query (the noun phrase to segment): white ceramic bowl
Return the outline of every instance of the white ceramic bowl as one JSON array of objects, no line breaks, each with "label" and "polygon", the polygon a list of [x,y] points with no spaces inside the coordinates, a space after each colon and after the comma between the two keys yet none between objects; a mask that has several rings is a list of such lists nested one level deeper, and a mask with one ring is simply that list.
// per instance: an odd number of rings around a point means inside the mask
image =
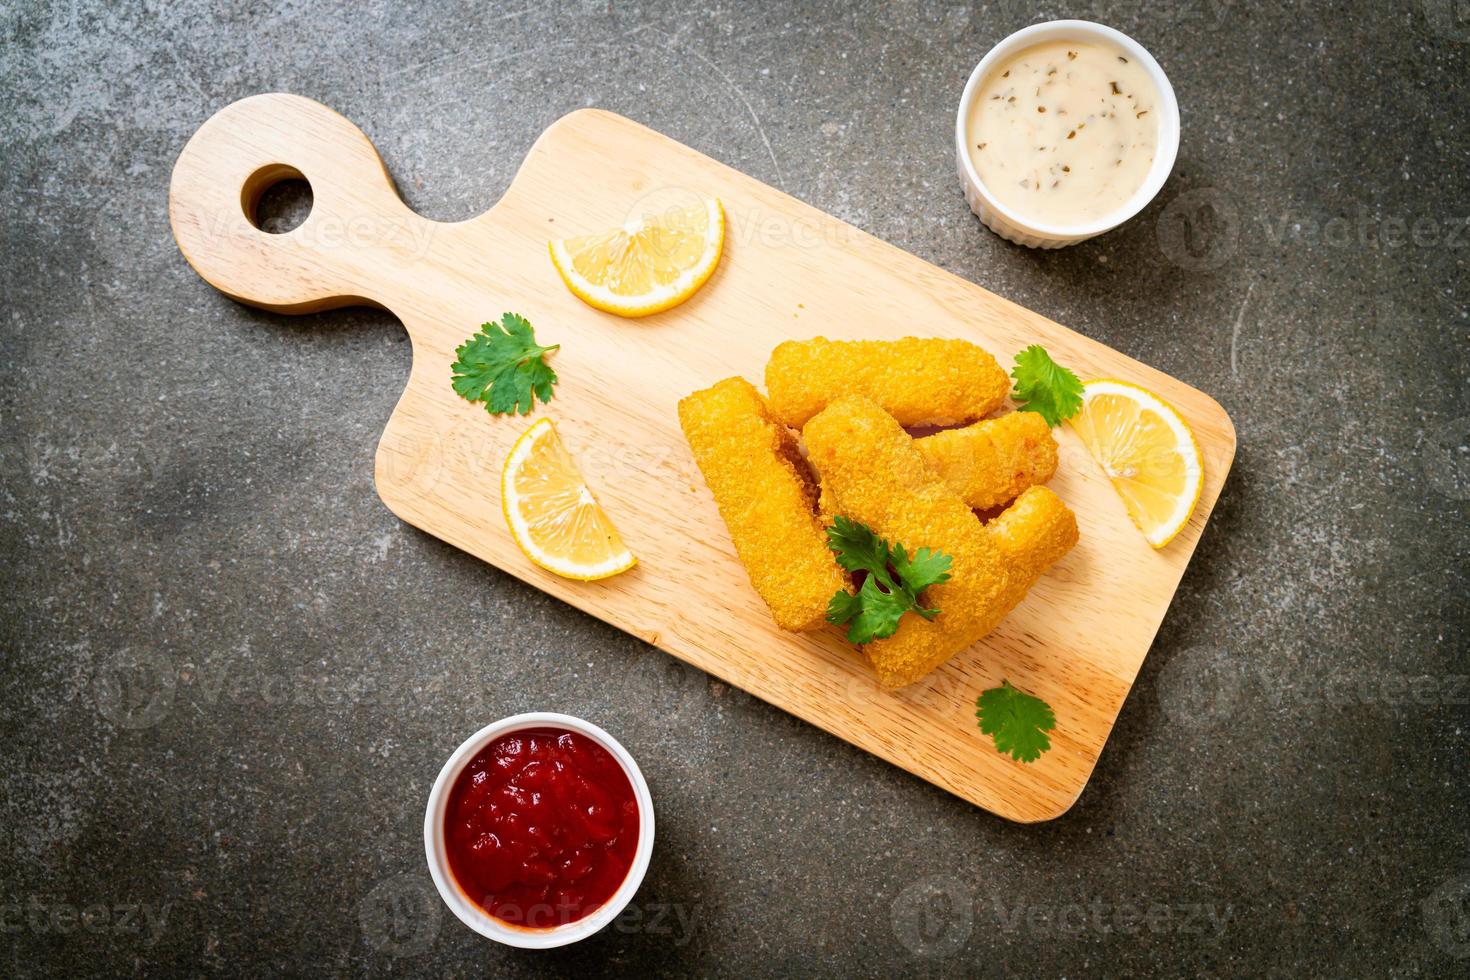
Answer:
[{"label": "white ceramic bowl", "polygon": [[[1058,248],[1084,241],[1119,226],[1144,208],[1154,198],[1167,179],[1177,157],[1180,127],[1177,100],[1168,78],[1150,53],[1127,35],[1103,25],[1083,20],[1057,20],[1029,26],[1008,36],[989,51],[972,72],[962,94],[957,114],[955,135],[958,170],[968,204],[984,224],[1000,236],[1018,244],[1039,248]],[[986,75],[996,63],[1038,43],[1069,40],[1112,43],[1145,68],[1159,94],[1159,128],[1158,149],[1146,180],[1129,201],[1111,214],[1087,224],[1053,225],[1031,220],[1000,203],[981,182],[968,152],[967,120],[972,103]]]},{"label": "white ceramic bowl", "polygon": [[[424,824],[425,847],[430,872],[444,902],[458,918],[476,932],[501,943],[522,948],[542,949],[567,945],[598,932],[618,916],[636,893],[648,869],[654,840],[654,811],[647,784],[635,761],[621,744],[600,727],[575,717],[557,713],[538,712],[515,715],[486,726],[464,741],[443,766],[429,795]],[[448,797],[458,775],[469,762],[494,739],[514,731],[540,727],[563,728],[595,740],[619,762],[632,784],[639,811],[639,838],[632,865],[620,887],[605,905],[580,920],[549,928],[528,928],[511,925],[492,917],[467,897],[456,881],[447,860],[444,826]]]}]

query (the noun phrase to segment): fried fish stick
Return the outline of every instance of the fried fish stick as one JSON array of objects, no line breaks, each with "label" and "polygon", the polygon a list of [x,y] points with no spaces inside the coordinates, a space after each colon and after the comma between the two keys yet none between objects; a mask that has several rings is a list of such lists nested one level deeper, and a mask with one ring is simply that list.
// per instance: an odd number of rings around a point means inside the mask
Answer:
[{"label": "fried fish stick", "polygon": [[867,396],[905,426],[929,422],[959,422],[982,418],[1005,400],[1010,386],[1006,373],[988,352],[965,340],[903,338],[897,341],[833,341],[820,337],[805,341],[786,341],[775,348],[766,368],[765,379],[772,416],[797,429],[834,400],[849,394]]},{"label": "fried fish stick", "polygon": [[1008,569],[1011,588],[1020,590],[1009,605],[1018,604],[1037,579],[1053,564],[1068,553],[1077,542],[1079,536],[1075,516],[1056,494],[1046,487],[1034,486],[1025,491],[1004,511],[985,527],[997,545]]},{"label": "fried fish stick", "polygon": [[850,586],[828,547],[824,530],[815,513],[817,491],[790,431],[771,419],[761,394],[745,380],[736,376],[682,399],[678,408],[681,425],[752,584],[781,628],[794,631],[817,628],[824,620],[828,602],[834,594]]},{"label": "fried fish stick", "polygon": [[[1026,489],[1002,515],[983,528],[998,549],[1004,574],[1000,592],[990,598],[988,604],[968,618],[942,624],[943,612],[932,622],[909,616],[893,636],[871,643],[864,651],[884,687],[895,688],[915,682],[956,654],[962,652],[991,632],[1025,597],[1042,574],[1076,545],[1079,535],[1075,516],[1055,493],[1042,485]],[[960,596],[959,602],[971,602],[969,594]]]},{"label": "fried fish stick", "polygon": [[915,444],[929,466],[974,509],[988,510],[1010,501],[1029,487],[1046,482],[1055,472],[1058,460],[1058,449],[1050,428],[1038,413],[1020,411],[958,429],[945,430],[917,440]]},{"label": "fried fish stick", "polygon": [[[975,510],[991,510],[1014,499],[1029,487],[1046,482],[1054,475],[1058,462],[1058,449],[1050,429],[1040,415],[1030,412],[1016,412],[996,419],[984,420],[960,429],[948,430],[914,440],[929,467]],[[819,512],[824,524],[830,524],[836,512],[835,504],[824,487],[819,498]]]},{"label": "fried fish stick", "polygon": [[1038,575],[1077,542],[1076,518],[1049,489],[1033,486],[1009,510],[988,527],[980,522],[964,499],[928,467],[920,450],[894,419],[868,398],[850,397],[836,400],[807,424],[803,433],[810,459],[821,476],[824,493],[837,511],[911,550],[926,547],[951,555],[951,580],[924,590],[924,605],[942,610],[932,621],[905,615],[894,635],[868,644],[863,650],[886,688],[911,684],[991,631],[1025,595]]}]

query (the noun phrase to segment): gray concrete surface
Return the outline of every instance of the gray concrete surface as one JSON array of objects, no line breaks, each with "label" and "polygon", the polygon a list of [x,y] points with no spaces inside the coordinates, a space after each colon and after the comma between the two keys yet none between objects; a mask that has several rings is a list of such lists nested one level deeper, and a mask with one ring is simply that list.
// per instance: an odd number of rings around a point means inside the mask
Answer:
[{"label": "gray concrete surface", "polygon": [[[932,5],[584,4],[355,4],[3,5],[3,326],[0,330],[0,825],[0,973],[22,975],[331,973],[377,975],[849,974],[1466,976],[1470,971],[1467,757],[1470,245],[1470,18],[1457,0]],[[495,202],[538,132],[565,111],[594,104],[629,115],[926,258],[1199,386],[1233,413],[1241,448],[1222,501],[1090,785],[1071,813],[1041,827],[1009,825],[679,663],[396,521],[374,496],[371,455],[409,368],[409,345],[391,316],[366,309],[289,319],[234,305],[196,277],[173,246],[165,210],[170,165],[192,130],[230,100],[269,89],[297,92],[334,105],[372,136],[413,208],[437,219],[465,219]],[[419,825],[429,784],[450,748],[485,720],[531,708],[561,708],[602,722],[639,757],[659,805],[659,841],[635,919],[559,953],[517,953],[480,940],[442,910],[425,873]],[[1144,41],[1172,75],[1185,129],[1176,172],[1155,204],[1119,232],[1062,253],[1030,253],[992,237],[967,213],[951,169],[951,115],[966,74],[992,41],[1029,21],[1071,14],[1105,21]]]}]

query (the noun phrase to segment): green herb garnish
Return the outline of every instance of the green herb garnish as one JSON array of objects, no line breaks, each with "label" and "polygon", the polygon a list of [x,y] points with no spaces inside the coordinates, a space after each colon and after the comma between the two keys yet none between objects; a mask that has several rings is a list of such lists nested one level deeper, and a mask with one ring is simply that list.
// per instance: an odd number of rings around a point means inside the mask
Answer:
[{"label": "green herb garnish", "polygon": [[456,349],[457,359],[452,366],[452,384],[456,392],[469,401],[484,403],[489,414],[529,414],[537,398],[543,403],[550,402],[557,375],[543,357],[561,345],[538,346],[530,323],[518,314],[506,312],[499,321],[482,324],[480,331]]},{"label": "green herb garnish", "polygon": [[1053,361],[1044,348],[1038,345],[1031,345],[1016,355],[1014,368],[1010,375],[1016,383],[1012,395],[1021,410],[1038,412],[1052,427],[1075,414],[1082,406],[1083,385],[1073,372]]},{"label": "green herb garnish", "polygon": [[993,737],[995,748],[1003,754],[1009,753],[1016,761],[1032,762],[1050,748],[1050,740],[1046,733],[1054,729],[1056,724],[1054,713],[1045,702],[1012,686],[1008,681],[1003,681],[1002,686],[984,691],[977,700],[977,716],[981,731]]},{"label": "green herb garnish", "polygon": [[924,587],[948,581],[951,556],[923,547],[910,556],[901,543],[891,546],[866,526],[839,515],[827,530],[829,548],[835,553],[838,564],[848,572],[865,572],[867,577],[856,595],[839,590],[830,600],[826,619],[837,625],[848,624],[847,640],[856,645],[893,635],[903,614],[910,611],[932,620],[941,610],[921,607],[917,598]]}]

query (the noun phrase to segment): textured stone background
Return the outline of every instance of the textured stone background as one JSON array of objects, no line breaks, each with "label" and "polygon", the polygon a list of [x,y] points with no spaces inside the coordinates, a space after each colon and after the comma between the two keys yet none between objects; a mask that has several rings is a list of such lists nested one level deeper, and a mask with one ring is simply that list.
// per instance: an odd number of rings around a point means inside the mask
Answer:
[{"label": "textured stone background", "polygon": [[[933,5],[583,4],[330,3],[3,5],[3,328],[0,332],[0,826],[0,973],[269,972],[450,975],[641,972],[1058,975],[1102,973],[1464,975],[1470,966],[1467,758],[1470,241],[1470,16],[1461,0]],[[391,316],[366,310],[287,319],[232,304],[195,277],[173,246],[165,212],[170,166],[192,130],[228,101],[268,89],[294,91],[334,105],[372,136],[412,207],[439,220],[467,219],[495,202],[538,132],[565,111],[594,104],[629,115],[932,261],[1213,393],[1237,422],[1241,449],[1221,503],[1089,787],[1069,815],[1041,827],[1009,825],[699,673],[396,521],[374,497],[372,450],[409,369],[409,345]],[[452,746],[486,720],[528,708],[559,708],[601,721],[641,760],[659,807],[659,845],[638,902],[645,916],[560,953],[522,954],[480,940],[442,910],[424,871],[420,818],[429,783]],[[1103,20],[1144,41],[1172,76],[1184,118],[1178,170],[1152,207],[1120,231],[1058,254],[1030,253],[992,237],[967,213],[952,172],[951,119],[965,75],[993,41],[1032,20],[1071,15]]]}]

